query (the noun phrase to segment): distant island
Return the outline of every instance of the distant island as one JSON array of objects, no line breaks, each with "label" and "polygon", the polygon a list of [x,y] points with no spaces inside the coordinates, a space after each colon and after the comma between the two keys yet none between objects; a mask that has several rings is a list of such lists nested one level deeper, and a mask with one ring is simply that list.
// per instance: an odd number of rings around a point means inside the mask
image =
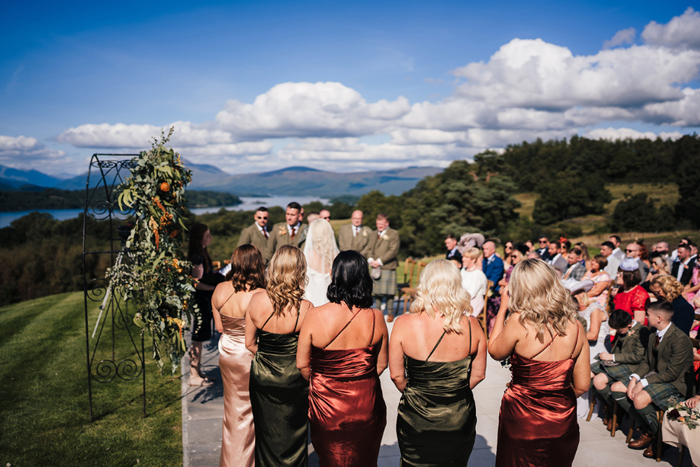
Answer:
[{"label": "distant island", "polygon": [[[32,185],[15,187],[15,191],[0,191],[0,211],[14,211],[35,210],[81,209],[85,207],[85,190],[64,190],[53,188],[43,188]],[[207,191],[187,190],[186,195],[187,201],[190,208],[234,206],[243,203],[238,196],[228,193],[213,191]],[[99,189],[94,195],[99,196]]]}]

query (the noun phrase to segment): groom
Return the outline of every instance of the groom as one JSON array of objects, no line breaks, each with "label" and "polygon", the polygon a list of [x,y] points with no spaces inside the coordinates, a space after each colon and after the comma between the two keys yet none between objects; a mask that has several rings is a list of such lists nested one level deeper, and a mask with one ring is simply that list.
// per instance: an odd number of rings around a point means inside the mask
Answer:
[{"label": "groom", "polygon": [[285,215],[285,222],[275,224],[270,233],[267,245],[268,255],[270,259],[278,249],[284,245],[291,245],[303,249],[303,245],[307,235],[308,225],[301,223],[301,205],[296,202],[292,202],[287,205]]},{"label": "groom", "polygon": [[386,214],[379,213],[376,219],[377,230],[372,233],[367,255],[369,264],[372,268],[373,294],[375,301],[375,308],[380,309],[382,302],[386,299],[387,322],[393,322],[393,306],[396,289],[396,270],[398,266],[397,256],[400,245],[399,233],[389,227],[389,220]]}]

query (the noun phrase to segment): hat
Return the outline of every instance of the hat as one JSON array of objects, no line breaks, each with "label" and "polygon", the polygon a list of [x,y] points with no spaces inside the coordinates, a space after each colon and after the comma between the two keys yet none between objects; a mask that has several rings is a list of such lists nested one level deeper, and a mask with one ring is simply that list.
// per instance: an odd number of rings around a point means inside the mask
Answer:
[{"label": "hat", "polygon": [[592,280],[588,280],[577,281],[574,279],[568,279],[561,282],[567,290],[568,290],[572,293],[582,290],[587,292],[592,289],[595,284]]},{"label": "hat", "polygon": [[634,271],[640,268],[637,260],[633,258],[625,258],[621,263],[619,267],[620,270],[627,271]]}]

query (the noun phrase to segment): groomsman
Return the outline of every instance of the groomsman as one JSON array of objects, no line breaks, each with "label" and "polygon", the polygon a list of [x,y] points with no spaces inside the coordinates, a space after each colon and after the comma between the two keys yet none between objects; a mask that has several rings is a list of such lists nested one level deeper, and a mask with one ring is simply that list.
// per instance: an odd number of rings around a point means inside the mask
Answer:
[{"label": "groomsman", "polygon": [[265,261],[270,260],[267,256],[267,246],[270,235],[267,229],[267,225],[269,218],[268,208],[264,207],[259,207],[255,213],[254,218],[255,222],[250,226],[242,230],[237,247],[246,244],[251,244],[257,247],[261,252]]},{"label": "groomsman", "polygon": [[346,224],[340,227],[338,237],[339,247],[340,251],[354,250],[366,257],[368,253],[368,249],[372,235],[372,230],[366,226],[362,226],[363,216],[363,212],[359,210],[355,210],[352,214],[350,224]]},{"label": "groomsman", "polygon": [[307,235],[308,225],[301,223],[301,205],[296,202],[292,202],[286,207],[285,218],[285,222],[274,225],[270,234],[267,247],[268,253],[270,259],[278,249],[283,245],[290,245],[302,248]]},{"label": "groomsman", "polygon": [[445,244],[447,249],[446,255],[446,259],[452,261],[460,270],[462,267],[462,255],[457,248],[458,240],[454,234],[448,234],[445,240]]},{"label": "groomsman", "polygon": [[382,301],[386,300],[387,322],[393,322],[393,306],[396,289],[396,270],[398,265],[397,256],[400,245],[399,233],[389,227],[389,220],[386,214],[377,214],[376,223],[377,229],[371,236],[370,246],[368,252],[368,263],[372,267],[373,293],[375,301],[375,308],[381,309]]}]

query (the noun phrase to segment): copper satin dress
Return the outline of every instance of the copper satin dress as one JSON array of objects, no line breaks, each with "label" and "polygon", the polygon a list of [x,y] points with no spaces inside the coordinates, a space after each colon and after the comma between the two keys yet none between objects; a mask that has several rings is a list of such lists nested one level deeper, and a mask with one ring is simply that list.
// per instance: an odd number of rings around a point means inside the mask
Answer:
[{"label": "copper satin dress", "polygon": [[[576,398],[572,385],[574,364],[573,353],[576,343],[569,359],[558,361],[539,361],[521,356],[514,352],[511,358],[512,380],[502,399],[499,420],[496,466],[501,467],[511,466],[556,467],[572,465],[579,442],[579,430],[576,411]],[[543,352],[557,336],[556,334],[548,345],[533,358]]]},{"label": "copper satin dress", "polygon": [[224,394],[224,407],[222,443],[219,467],[251,467],[255,465],[254,459],[255,430],[249,392],[250,369],[253,356],[245,347],[245,319],[220,314],[223,325],[223,332],[218,345],[220,354],[219,363],[223,382]]},{"label": "copper satin dress", "polygon": [[[330,350],[312,347],[310,367],[309,406],[309,419],[312,443],[319,458],[319,466],[354,466],[363,467],[376,466],[382,437],[386,422],[386,408],[377,371],[377,360],[382,341],[364,348],[341,350]],[[328,345],[332,343],[347,327],[357,315],[364,310],[359,310]],[[374,334],[374,322],[370,344]]]},{"label": "copper satin dress", "polygon": [[[397,436],[401,454],[401,466],[467,466],[476,437],[476,412],[474,399],[470,386],[471,356],[452,362],[429,362],[430,358],[444,337],[444,332],[425,361],[417,360],[405,355],[405,365],[408,381],[399,404],[397,419]],[[469,347],[471,350],[471,325],[469,331]]]},{"label": "copper satin dress", "polygon": [[299,332],[284,334],[271,333],[263,330],[269,319],[258,332],[258,349],[251,364],[250,381],[250,396],[255,422],[255,462],[257,467],[268,466],[293,466],[306,467],[308,459],[307,441],[308,411],[308,383],[302,376],[296,365],[296,355]]}]

